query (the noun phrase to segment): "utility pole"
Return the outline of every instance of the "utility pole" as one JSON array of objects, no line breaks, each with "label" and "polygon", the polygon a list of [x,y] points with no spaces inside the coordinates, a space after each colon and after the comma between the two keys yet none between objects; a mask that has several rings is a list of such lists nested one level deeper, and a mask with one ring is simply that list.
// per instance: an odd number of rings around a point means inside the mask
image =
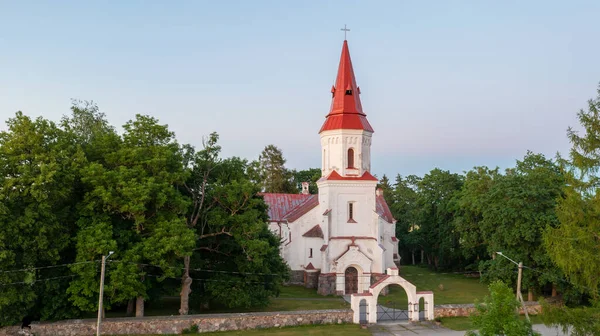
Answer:
[{"label": "utility pole", "polygon": [[501,252],[496,252],[497,254],[502,256],[513,263],[514,264],[518,266],[518,275],[517,288],[516,297],[521,303],[527,320],[530,321],[527,309],[525,305],[524,300],[521,293],[521,287],[522,275],[523,263],[521,262],[518,263],[508,257]]},{"label": "utility pole", "polygon": [[97,328],[96,335],[99,336],[101,335],[101,323],[103,308],[103,300],[104,284],[105,272],[106,260],[115,252],[111,251],[110,251],[108,255],[109,256],[102,256],[101,267],[100,289],[99,290],[99,305],[98,309]]},{"label": "utility pole", "polygon": [[518,274],[517,291],[517,299],[519,299],[520,298],[521,288],[522,273],[523,263],[521,262],[519,262],[518,267]]}]

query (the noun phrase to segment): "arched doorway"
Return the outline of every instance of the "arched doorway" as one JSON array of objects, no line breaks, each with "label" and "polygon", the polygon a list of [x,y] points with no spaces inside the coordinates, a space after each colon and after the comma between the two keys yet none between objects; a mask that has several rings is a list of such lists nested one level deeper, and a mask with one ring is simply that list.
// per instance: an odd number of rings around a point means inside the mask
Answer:
[{"label": "arched doorway", "polygon": [[355,267],[349,266],[345,271],[345,293],[346,295],[353,294],[358,292],[358,271]]}]

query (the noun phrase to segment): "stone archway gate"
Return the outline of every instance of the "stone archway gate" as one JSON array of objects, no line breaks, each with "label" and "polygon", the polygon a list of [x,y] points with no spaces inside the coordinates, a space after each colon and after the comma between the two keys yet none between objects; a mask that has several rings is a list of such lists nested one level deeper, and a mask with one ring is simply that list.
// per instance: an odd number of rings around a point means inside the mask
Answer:
[{"label": "stone archway gate", "polygon": [[425,311],[425,320],[434,320],[434,302],[433,293],[429,291],[425,292],[417,292],[415,286],[403,278],[399,276],[399,272],[398,268],[388,268],[385,276],[375,283],[371,285],[367,292],[351,294],[351,307],[353,311],[353,323],[360,323],[360,301],[365,300],[367,304],[367,321],[370,323],[377,323],[377,303],[380,292],[387,286],[393,284],[399,285],[406,291],[408,299],[408,312],[409,320],[414,321],[419,321],[419,301],[422,297],[427,303]]}]

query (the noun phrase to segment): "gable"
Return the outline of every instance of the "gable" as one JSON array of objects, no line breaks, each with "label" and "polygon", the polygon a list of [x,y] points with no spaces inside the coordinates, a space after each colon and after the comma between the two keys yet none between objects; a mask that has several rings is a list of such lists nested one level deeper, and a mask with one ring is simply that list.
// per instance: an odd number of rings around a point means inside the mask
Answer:
[{"label": "gable", "polygon": [[302,237],[320,238],[324,238],[323,232],[320,226],[320,225],[317,224],[301,236],[304,236]]}]

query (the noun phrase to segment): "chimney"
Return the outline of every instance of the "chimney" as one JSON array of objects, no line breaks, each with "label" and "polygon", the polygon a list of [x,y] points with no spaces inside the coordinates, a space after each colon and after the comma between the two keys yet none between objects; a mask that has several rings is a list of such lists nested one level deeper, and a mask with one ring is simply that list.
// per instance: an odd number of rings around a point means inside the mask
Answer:
[{"label": "chimney", "polygon": [[376,191],[376,196],[383,196],[383,189],[381,188],[377,188]]},{"label": "chimney", "polygon": [[309,182],[302,182],[302,194],[307,195],[309,194]]}]

